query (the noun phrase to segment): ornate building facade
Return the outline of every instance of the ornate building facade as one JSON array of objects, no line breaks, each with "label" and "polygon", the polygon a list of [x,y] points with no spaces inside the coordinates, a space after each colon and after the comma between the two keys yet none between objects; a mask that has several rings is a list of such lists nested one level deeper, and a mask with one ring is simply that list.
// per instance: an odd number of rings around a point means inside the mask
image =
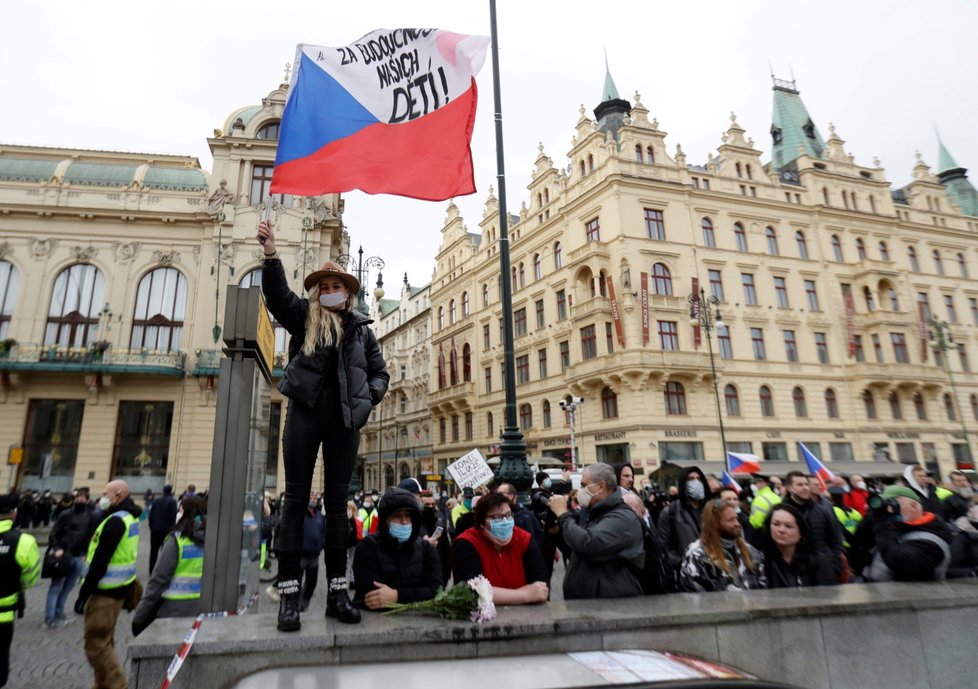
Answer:
[{"label": "ornate building facade", "polygon": [[[214,157],[214,174],[204,172],[195,158],[178,156],[0,145],[0,374],[0,444],[24,460],[8,470],[6,485],[62,491],[81,484],[97,488],[111,477],[126,478],[134,493],[161,489],[165,483],[206,485],[209,479],[226,285],[260,285],[260,249],[253,236],[267,205],[280,228],[278,244],[292,287],[300,289],[303,275],[348,248],[341,224],[342,203],[337,194],[312,198],[270,197],[269,188],[279,124],[286,97],[285,86],[272,91],[260,104],[236,110],[208,141]],[[282,397],[273,389],[268,429],[270,441],[266,484],[272,489],[282,484],[278,448],[283,419]],[[276,336],[277,374],[281,375],[286,337],[279,329]]]},{"label": "ornate building facade", "polygon": [[[893,190],[879,164],[857,165],[833,126],[824,141],[792,82],[775,81],[771,163],[761,163],[762,152],[731,115],[726,133],[705,165],[692,165],[639,100],[621,100],[609,74],[593,119],[582,106],[566,160],[556,166],[541,145],[524,204],[509,226],[512,274],[499,275],[499,204],[490,189],[478,232],[470,232],[453,203],[449,205],[431,289],[433,370],[429,392],[437,470],[474,446],[492,453],[504,423],[501,279],[512,281],[518,416],[531,455],[569,456],[569,423],[557,403],[574,395],[585,399],[576,419],[577,454],[582,461],[631,462],[647,475],[667,463],[723,469],[717,407],[725,428],[727,450],[760,455],[774,472],[802,466],[795,441],[800,441],[838,471],[895,475],[904,463],[921,462],[940,472],[971,465],[975,442],[968,429],[978,420],[978,378],[970,364],[978,355],[978,220],[973,186],[942,145],[938,177],[918,158],[910,185]],[[706,303],[688,301],[701,290],[716,301],[721,321],[707,331],[698,318]],[[717,371],[715,398],[710,346]]]}]

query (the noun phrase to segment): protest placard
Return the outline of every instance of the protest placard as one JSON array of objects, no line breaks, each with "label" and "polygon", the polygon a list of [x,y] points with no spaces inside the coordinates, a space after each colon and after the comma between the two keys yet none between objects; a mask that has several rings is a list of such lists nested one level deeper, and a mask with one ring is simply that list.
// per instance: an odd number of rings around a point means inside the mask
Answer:
[{"label": "protest placard", "polygon": [[484,457],[478,449],[473,449],[448,466],[447,469],[458,486],[463,487],[476,487],[486,484],[495,477]]}]

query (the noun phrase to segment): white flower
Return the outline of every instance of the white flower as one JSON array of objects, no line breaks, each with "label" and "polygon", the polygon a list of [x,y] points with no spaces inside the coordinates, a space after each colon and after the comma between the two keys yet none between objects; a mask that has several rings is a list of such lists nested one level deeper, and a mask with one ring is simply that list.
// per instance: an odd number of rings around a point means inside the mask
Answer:
[{"label": "white flower", "polygon": [[493,600],[493,591],[491,583],[483,576],[481,575],[467,581],[467,585],[477,593],[479,599],[477,608],[471,612],[470,618],[473,622],[482,623],[492,621],[496,615],[496,611]]}]

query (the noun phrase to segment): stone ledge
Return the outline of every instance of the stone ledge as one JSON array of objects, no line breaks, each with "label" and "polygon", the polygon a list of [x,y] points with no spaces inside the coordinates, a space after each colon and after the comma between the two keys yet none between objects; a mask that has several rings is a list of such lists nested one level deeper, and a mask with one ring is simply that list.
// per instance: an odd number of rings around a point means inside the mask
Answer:
[{"label": "stone ledge", "polygon": [[[739,593],[687,594],[620,600],[583,600],[528,607],[501,608],[494,623],[481,626],[414,613],[386,616],[367,612],[361,625],[339,625],[317,613],[306,613],[300,633],[277,633],[273,613],[205,620],[194,647],[174,686],[229,686],[235,680],[257,670],[277,666],[348,664],[383,660],[389,662],[556,653],[598,649],[647,648],[680,650],[727,662],[769,679],[785,679],[785,673],[801,686],[824,687],[847,686],[834,683],[828,657],[852,652],[865,627],[885,630],[900,641],[895,647],[879,644],[879,652],[918,652],[921,659],[938,640],[926,634],[918,618],[966,609],[970,620],[978,620],[978,580],[938,584],[860,584],[847,586]],[[129,645],[133,688],[158,687],[163,672],[190,625],[190,619],[162,619]],[[798,678],[793,668],[784,668],[774,651],[745,648],[739,634],[748,639],[766,638],[775,645],[808,639],[812,645],[806,671]],[[757,655],[778,666],[781,676],[764,674],[768,666],[752,658]],[[890,632],[886,619],[906,622]],[[962,686],[978,686],[978,678],[969,678]],[[950,670],[941,664],[944,680]],[[840,643],[839,637],[851,638],[850,643]]]}]

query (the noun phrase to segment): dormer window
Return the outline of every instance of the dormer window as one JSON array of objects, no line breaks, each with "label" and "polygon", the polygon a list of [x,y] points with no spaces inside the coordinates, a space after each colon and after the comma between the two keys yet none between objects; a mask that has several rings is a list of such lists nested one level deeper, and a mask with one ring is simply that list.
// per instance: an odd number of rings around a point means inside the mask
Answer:
[{"label": "dormer window", "polygon": [[780,128],[772,126],[770,133],[771,133],[772,138],[774,145],[780,144],[783,140],[783,136],[782,131]]},{"label": "dormer window", "polygon": [[811,119],[809,119],[802,128],[806,136],[811,139],[816,139],[815,126]]},{"label": "dormer window", "polygon": [[256,138],[262,140],[279,140],[280,122],[276,121],[275,122],[271,122],[264,125],[257,131]]}]

